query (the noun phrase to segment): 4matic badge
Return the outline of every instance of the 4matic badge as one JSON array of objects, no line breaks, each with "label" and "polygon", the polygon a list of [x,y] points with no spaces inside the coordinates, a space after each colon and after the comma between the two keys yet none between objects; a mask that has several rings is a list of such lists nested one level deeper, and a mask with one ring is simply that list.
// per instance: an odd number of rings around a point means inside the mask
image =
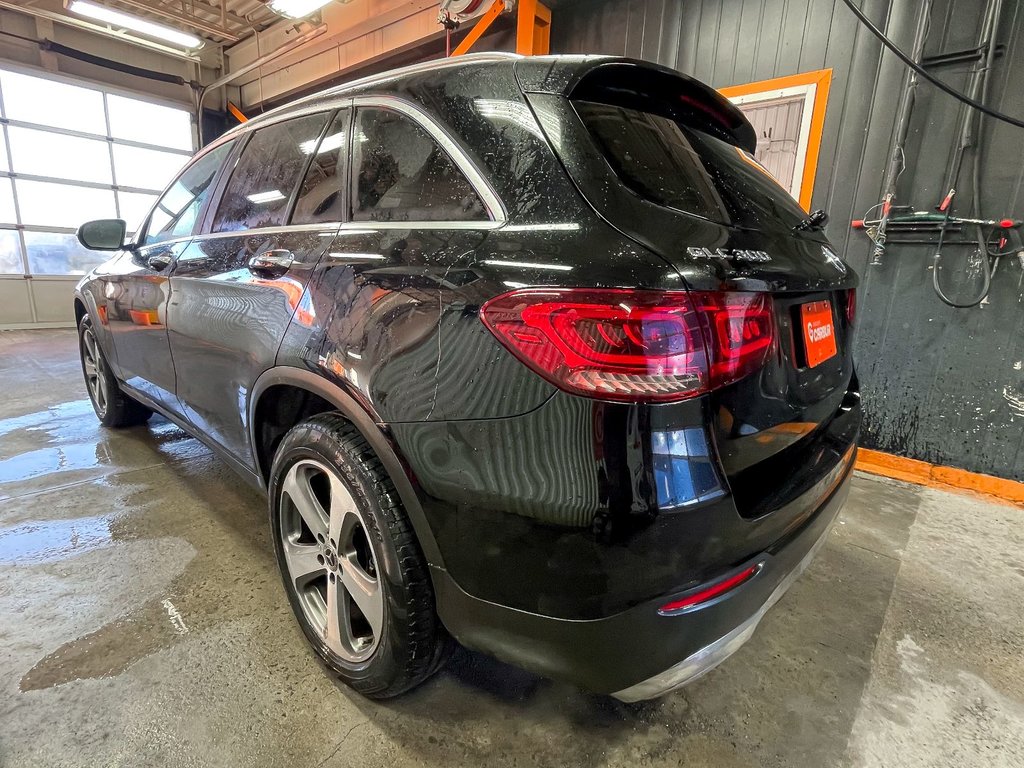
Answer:
[{"label": "4matic badge", "polygon": [[759,250],[735,249],[717,248],[713,251],[705,247],[690,246],[687,250],[690,256],[699,259],[726,259],[753,262],[769,262],[773,259],[767,252]]},{"label": "4matic badge", "polygon": [[841,274],[847,274],[847,267],[837,254],[827,245],[822,245],[821,248],[823,257],[825,258],[826,263],[832,266]]}]

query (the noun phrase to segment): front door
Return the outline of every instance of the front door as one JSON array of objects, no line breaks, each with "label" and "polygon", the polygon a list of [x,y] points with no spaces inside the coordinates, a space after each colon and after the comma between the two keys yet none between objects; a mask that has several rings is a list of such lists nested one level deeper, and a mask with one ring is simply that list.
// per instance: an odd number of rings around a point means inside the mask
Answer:
[{"label": "front door", "polygon": [[126,252],[112,264],[108,273],[102,277],[102,296],[97,297],[99,320],[109,328],[115,354],[114,373],[130,387],[142,393],[166,408],[176,412],[175,375],[168,341],[166,323],[170,265],[176,256],[185,250],[188,240],[153,244]]},{"label": "front door", "polygon": [[255,468],[246,422],[249,391],[260,374],[274,365],[277,351],[291,318],[298,310],[313,268],[332,243],[339,225],[328,222],[289,226],[290,210],[302,210],[305,189],[298,184],[318,156],[316,149],[328,126],[330,114],[325,112],[276,123],[252,132],[215,208],[209,215],[209,232],[197,236],[177,261],[172,274],[168,321],[170,345],[176,368],[176,391],[180,406],[193,424],[245,465]]},{"label": "front door", "polygon": [[104,282],[100,322],[109,325],[114,348],[115,372],[129,387],[142,393],[172,412],[180,414],[175,395],[176,378],[167,331],[167,315],[170,292],[169,276],[175,260],[186,251],[197,222],[204,209],[221,166],[230,154],[233,142],[229,141],[213,147],[194,158],[161,196],[137,236],[137,245],[117,259]]}]

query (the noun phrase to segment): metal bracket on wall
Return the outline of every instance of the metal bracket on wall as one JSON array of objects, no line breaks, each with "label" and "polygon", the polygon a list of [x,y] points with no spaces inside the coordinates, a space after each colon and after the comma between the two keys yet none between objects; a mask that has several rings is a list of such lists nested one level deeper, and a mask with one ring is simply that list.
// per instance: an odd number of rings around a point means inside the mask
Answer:
[{"label": "metal bracket on wall", "polygon": [[516,52],[523,55],[546,55],[550,48],[550,33],[551,11],[538,0],[521,0],[517,3],[504,0],[494,0],[487,12],[480,18],[466,36],[452,52],[452,57],[467,53],[472,47],[501,15],[515,7],[517,12],[516,41]]}]

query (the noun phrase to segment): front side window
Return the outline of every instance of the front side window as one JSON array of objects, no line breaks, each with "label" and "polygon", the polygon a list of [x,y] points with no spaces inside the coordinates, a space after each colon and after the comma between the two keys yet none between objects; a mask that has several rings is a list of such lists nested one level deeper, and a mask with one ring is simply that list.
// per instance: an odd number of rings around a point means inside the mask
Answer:
[{"label": "front side window", "polygon": [[486,211],[474,188],[441,146],[420,126],[402,114],[382,108],[362,108],[357,111],[353,139],[352,208],[354,221],[479,221],[488,219]]},{"label": "front side window", "polygon": [[285,225],[287,216],[289,200],[300,179],[328,119],[327,112],[281,122],[256,131],[244,149],[222,196],[212,228],[212,232],[228,232]]},{"label": "front side window", "polygon": [[220,167],[230,154],[233,141],[229,141],[203,155],[186,168],[159,200],[150,218],[144,241],[146,245],[189,235],[193,230],[198,215],[211,190],[213,181]]}]

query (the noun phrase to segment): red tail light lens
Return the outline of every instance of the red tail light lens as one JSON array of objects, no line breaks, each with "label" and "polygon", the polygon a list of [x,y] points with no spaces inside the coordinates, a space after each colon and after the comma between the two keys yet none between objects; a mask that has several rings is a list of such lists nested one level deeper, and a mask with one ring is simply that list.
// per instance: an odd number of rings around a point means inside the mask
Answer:
[{"label": "red tail light lens", "polygon": [[846,292],[846,318],[849,326],[853,326],[856,318],[856,289],[851,289]]},{"label": "red tail light lens", "polygon": [[774,324],[770,296],[755,293],[671,292],[612,289],[523,289],[501,295],[484,304],[480,313],[485,324],[512,353],[542,376],[566,391],[600,399],[643,402],[680,400],[697,396],[735,381],[761,368],[774,342]]}]

